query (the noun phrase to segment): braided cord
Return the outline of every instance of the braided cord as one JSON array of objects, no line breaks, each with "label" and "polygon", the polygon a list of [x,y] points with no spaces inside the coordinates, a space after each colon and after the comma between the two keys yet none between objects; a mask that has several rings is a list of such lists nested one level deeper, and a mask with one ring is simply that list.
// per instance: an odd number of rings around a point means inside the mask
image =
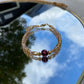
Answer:
[{"label": "braided cord", "polygon": [[[60,50],[62,41],[60,33],[52,26],[48,24],[44,24],[40,25],[36,25],[30,26],[26,29],[26,33],[24,35],[22,39],[22,44],[21,42],[23,50],[26,55],[31,58],[36,60],[40,60],[38,61],[42,60],[41,53],[41,52],[32,51],[27,48],[26,49],[26,44],[27,40],[31,34],[32,35],[35,31],[36,32],[40,30],[47,30],[52,32],[56,37],[58,41],[58,43],[54,49],[50,51],[48,51],[48,56],[49,54],[48,59],[50,59],[54,57],[58,54],[59,50]],[[43,28],[45,25],[46,27],[46,25],[50,27],[51,28]],[[37,56],[38,56],[38,57],[37,58]]]}]

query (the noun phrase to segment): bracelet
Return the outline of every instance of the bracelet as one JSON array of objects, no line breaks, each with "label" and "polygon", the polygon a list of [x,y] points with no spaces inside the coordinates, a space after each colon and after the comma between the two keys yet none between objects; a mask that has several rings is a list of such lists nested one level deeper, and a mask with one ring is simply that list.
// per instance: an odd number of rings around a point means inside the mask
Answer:
[{"label": "bracelet", "polygon": [[[54,58],[58,53],[61,47],[61,45],[62,41],[61,36],[57,30],[52,26],[48,24],[43,24],[41,25],[37,25],[29,26],[26,30],[26,32],[23,37],[22,40],[21,45],[22,43],[22,48],[25,54],[29,57],[33,59],[41,61],[41,60],[46,63],[48,60],[49,59]],[[39,31],[40,30],[47,30],[52,32],[56,37],[58,41],[58,43],[54,49],[50,51],[48,51],[45,49],[40,52],[33,51],[29,50],[30,49],[26,47],[26,43],[29,36],[33,34],[35,32]],[[43,28],[45,25],[46,27],[46,25],[50,27],[48,28]]]}]

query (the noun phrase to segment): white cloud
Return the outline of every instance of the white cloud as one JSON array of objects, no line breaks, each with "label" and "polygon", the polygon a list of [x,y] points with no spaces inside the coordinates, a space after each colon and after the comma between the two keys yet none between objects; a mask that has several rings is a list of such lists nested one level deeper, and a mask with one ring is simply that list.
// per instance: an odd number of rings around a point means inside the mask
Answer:
[{"label": "white cloud", "polygon": [[25,70],[27,77],[24,78],[23,81],[24,84],[35,84],[33,83],[38,84],[46,84],[49,80],[51,77],[59,75],[57,76],[60,76],[57,72],[66,68],[66,64],[59,64],[53,59],[52,61],[51,59],[48,63],[44,64],[41,62],[33,60],[33,62],[28,64],[28,66],[27,64]]},{"label": "white cloud", "polygon": [[79,47],[73,44],[71,45],[70,45],[68,50],[66,50],[69,54],[67,60],[65,62],[67,63],[74,62],[78,60],[79,60],[80,56],[80,54]]},{"label": "white cloud", "polygon": [[61,17],[61,20],[59,19],[55,21],[58,21],[57,25],[56,25],[59,30],[65,33],[66,37],[69,39],[73,42],[82,47],[84,47],[84,37],[83,39],[84,35],[84,30],[82,24],[73,16],[72,16],[68,13],[63,16],[65,17]]},{"label": "white cloud", "polygon": [[[84,60],[83,53],[80,49],[80,47],[75,44],[70,44],[72,45],[68,46],[68,50],[67,48],[66,51],[68,54],[67,53],[67,58],[64,63],[68,66],[68,65],[70,66],[66,69],[73,70],[75,68],[73,67],[79,68],[83,68],[84,66]],[[72,66],[72,64],[73,64],[73,65]]]},{"label": "white cloud", "polygon": [[[49,78],[53,76],[55,71],[55,67],[59,65],[57,64],[56,63],[54,60],[49,62],[46,64],[44,64],[41,62],[33,60],[33,62],[27,65],[25,69],[25,70],[27,74],[27,77],[22,81],[26,84],[35,84],[33,83],[38,84],[46,84],[47,81],[48,83]],[[26,83],[26,81],[27,81],[27,82]]]},{"label": "white cloud", "polygon": [[61,9],[57,7],[52,7],[54,8],[51,8],[48,10],[44,12],[39,15],[34,17],[30,22],[29,24],[32,25],[33,24],[34,25],[38,24],[42,24],[45,23],[43,24],[47,23],[52,24],[56,24],[56,20],[55,22],[56,18],[58,18],[66,12],[67,11],[64,11]]}]

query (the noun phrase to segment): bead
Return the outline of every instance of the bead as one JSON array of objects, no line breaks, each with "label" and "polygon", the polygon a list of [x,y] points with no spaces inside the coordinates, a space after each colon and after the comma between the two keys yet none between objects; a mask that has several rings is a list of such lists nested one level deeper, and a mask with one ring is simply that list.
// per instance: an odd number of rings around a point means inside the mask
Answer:
[{"label": "bead", "polygon": [[40,62],[42,58],[38,58],[38,59]]},{"label": "bead", "polygon": [[39,52],[38,55],[39,56],[42,54]]},{"label": "bead", "polygon": [[48,51],[48,54],[51,54],[51,51]]},{"label": "bead", "polygon": [[48,55],[48,59],[51,59],[53,57],[49,56]]},{"label": "bead", "polygon": [[40,27],[42,26],[46,26],[46,24],[41,24]]},{"label": "bead", "polygon": [[41,54],[45,57],[48,55],[48,51],[46,50],[42,50]]},{"label": "bead", "polygon": [[48,62],[48,57],[43,57],[42,60],[44,63]]}]

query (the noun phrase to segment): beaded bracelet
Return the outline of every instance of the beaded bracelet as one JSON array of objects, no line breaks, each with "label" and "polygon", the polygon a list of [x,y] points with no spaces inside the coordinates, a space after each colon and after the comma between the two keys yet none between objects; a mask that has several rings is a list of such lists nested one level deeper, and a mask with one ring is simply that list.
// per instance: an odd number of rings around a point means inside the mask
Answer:
[{"label": "beaded bracelet", "polygon": [[[57,30],[52,26],[48,24],[44,24],[40,25],[36,25],[30,26],[26,29],[26,33],[24,35],[22,39],[22,44],[21,42],[23,50],[26,55],[31,58],[37,60],[41,61],[41,60],[46,63],[48,60],[49,59],[53,58],[54,57],[58,54],[59,50],[60,50],[62,41],[61,36]],[[33,51],[29,50],[30,49],[26,47],[26,43],[29,36],[33,34],[35,32],[40,30],[47,30],[52,32],[56,37],[58,41],[58,43],[54,49],[50,51],[45,50],[45,49],[40,52]],[[43,28],[45,25],[46,27],[46,25],[50,27],[48,28]]]}]

